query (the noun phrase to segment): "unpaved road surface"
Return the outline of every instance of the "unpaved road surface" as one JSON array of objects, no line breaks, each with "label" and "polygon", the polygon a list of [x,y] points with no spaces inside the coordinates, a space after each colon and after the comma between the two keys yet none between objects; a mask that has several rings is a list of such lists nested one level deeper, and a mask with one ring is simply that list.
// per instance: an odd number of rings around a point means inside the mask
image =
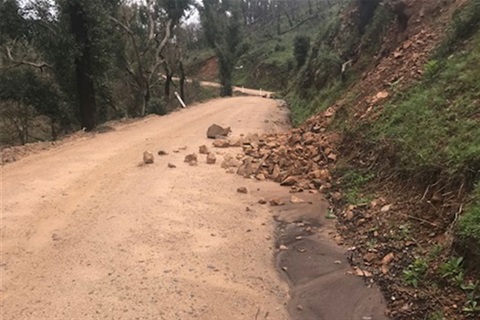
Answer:
[{"label": "unpaved road surface", "polygon": [[[274,222],[266,205],[247,212],[246,208],[259,200],[253,194],[237,194],[236,188],[243,185],[254,191],[261,184],[225,173],[220,168],[221,155],[217,155],[217,165],[206,165],[204,155],[200,156],[198,166],[190,166],[182,161],[187,153],[198,152],[198,145],[210,144],[205,135],[206,129],[213,123],[231,126],[234,134],[280,130],[286,118],[286,110],[278,108],[275,101],[254,97],[242,97],[212,101],[162,117],[150,117],[103,134],[89,135],[2,167],[1,270],[0,304],[3,319],[288,319],[285,304],[288,299],[288,285],[281,281],[273,266]],[[155,164],[139,166],[144,150],[154,151]],[[155,154],[161,148],[170,153],[166,156],[160,157]],[[177,153],[171,151],[183,146],[188,148]],[[168,162],[175,164],[178,168],[167,168]]]}]

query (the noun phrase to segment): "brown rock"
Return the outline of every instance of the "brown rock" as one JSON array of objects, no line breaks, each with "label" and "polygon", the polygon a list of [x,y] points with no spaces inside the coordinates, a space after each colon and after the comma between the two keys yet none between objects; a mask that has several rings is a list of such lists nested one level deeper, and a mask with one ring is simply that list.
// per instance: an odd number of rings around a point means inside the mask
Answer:
[{"label": "brown rock", "polygon": [[207,146],[203,145],[199,147],[199,154],[209,154],[209,150],[208,150]]},{"label": "brown rock", "polygon": [[269,202],[271,206],[281,206],[285,205],[285,202],[284,202],[278,198],[273,198],[272,200],[271,198]]},{"label": "brown rock", "polygon": [[382,260],[382,265],[387,265],[391,263],[391,262],[394,258],[394,254],[392,253],[388,253],[387,256],[386,254]]},{"label": "brown rock", "polygon": [[154,162],[154,158],[152,153],[148,151],[145,151],[143,154],[143,160],[144,164],[153,164]]},{"label": "brown rock", "polygon": [[176,168],[176,166],[174,164],[168,163],[167,167],[168,165],[168,168]]},{"label": "brown rock", "polygon": [[294,176],[290,176],[288,177],[281,182],[281,185],[284,186],[291,186],[295,185],[298,181],[297,178],[293,177]]},{"label": "brown rock", "polygon": [[258,203],[261,204],[265,204],[268,202],[263,198],[262,198],[258,200]]},{"label": "brown rock", "polygon": [[224,156],[224,159],[221,165],[222,168],[226,169],[231,168],[235,168],[239,167],[242,163],[238,160],[232,157],[232,156],[228,154]]},{"label": "brown rock", "polygon": [[158,155],[163,156],[164,156],[169,154],[165,151],[163,150],[159,150],[161,151],[158,151]]},{"label": "brown rock", "polygon": [[370,252],[366,254],[363,257],[363,259],[367,262],[371,262],[377,258],[377,255],[374,253]]},{"label": "brown rock", "polygon": [[228,148],[230,145],[229,141],[225,139],[217,139],[213,142],[213,146],[217,148]]},{"label": "brown rock", "polygon": [[237,138],[239,139],[231,140],[229,142],[229,146],[232,147],[241,147],[243,143],[243,139],[241,138]]},{"label": "brown rock", "polygon": [[210,126],[207,131],[207,138],[214,139],[215,139],[218,137],[224,137],[228,136],[229,133],[231,133],[231,129],[230,127],[224,128],[218,125],[214,124]]},{"label": "brown rock", "polygon": [[244,194],[248,193],[248,191],[246,187],[239,187],[238,189],[237,187],[237,192],[240,193],[244,193]]},{"label": "brown rock", "polygon": [[306,201],[298,197],[292,195],[290,199],[290,202],[294,204],[296,204],[305,203]]},{"label": "brown rock", "polygon": [[207,156],[206,161],[207,164],[215,164],[216,162],[216,157],[213,153],[209,153]]},{"label": "brown rock", "polygon": [[266,178],[264,174],[262,173],[260,173],[256,175],[255,178],[260,181],[264,181]]},{"label": "brown rock", "polygon": [[197,162],[197,155],[194,153],[190,154],[189,154],[185,156],[184,162],[190,163],[194,161]]}]

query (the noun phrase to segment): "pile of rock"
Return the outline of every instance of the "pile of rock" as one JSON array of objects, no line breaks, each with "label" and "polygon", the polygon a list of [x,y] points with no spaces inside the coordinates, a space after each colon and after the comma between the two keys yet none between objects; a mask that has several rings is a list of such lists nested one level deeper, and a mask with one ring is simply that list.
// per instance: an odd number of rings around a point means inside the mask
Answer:
[{"label": "pile of rock", "polygon": [[[286,133],[276,134],[269,134],[261,136],[256,135],[248,135],[235,141],[221,140],[226,141],[222,146],[241,146],[243,153],[236,156],[225,155],[222,167],[226,169],[237,168],[236,173],[247,178],[253,178],[259,180],[272,180],[287,186],[291,186],[293,190],[299,191],[308,190],[326,190],[331,188],[331,177],[329,169],[335,164],[337,157],[334,147],[338,144],[340,138],[337,134],[327,133],[325,128],[329,124],[335,113],[332,108],[307,121],[301,128],[293,129]],[[220,147],[219,143],[214,143],[214,147]]]}]

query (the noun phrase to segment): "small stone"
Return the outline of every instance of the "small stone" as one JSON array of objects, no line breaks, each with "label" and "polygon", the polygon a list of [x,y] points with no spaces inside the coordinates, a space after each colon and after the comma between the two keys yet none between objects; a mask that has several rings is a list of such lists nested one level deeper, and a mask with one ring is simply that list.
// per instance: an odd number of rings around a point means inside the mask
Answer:
[{"label": "small stone", "polygon": [[269,202],[271,206],[281,206],[285,205],[285,202],[284,202],[278,198],[273,198],[272,200],[271,198]]},{"label": "small stone", "polygon": [[199,147],[199,153],[202,154],[209,154],[209,150],[208,150],[207,146],[203,145]]},{"label": "small stone", "polygon": [[168,163],[167,167],[168,165],[168,168],[176,168],[176,165],[172,164],[173,163]]},{"label": "small stone", "polygon": [[261,204],[265,204],[268,202],[263,198],[262,198],[258,200],[258,203]]},{"label": "small stone", "polygon": [[229,141],[225,139],[217,139],[213,142],[213,146],[217,148],[228,148],[230,145]]},{"label": "small stone", "polygon": [[207,156],[206,161],[207,164],[215,164],[216,162],[216,157],[213,153],[209,153]]},{"label": "small stone", "polygon": [[298,311],[302,311],[303,309],[302,305],[297,305],[296,307]]},{"label": "small stone", "polygon": [[179,149],[174,149],[173,152],[175,153],[179,153]]},{"label": "small stone", "polygon": [[386,205],[382,207],[380,211],[384,213],[389,211],[391,209],[392,205],[390,204],[388,205]]},{"label": "small stone", "polygon": [[165,151],[163,150],[159,150],[161,151],[158,151],[158,155],[163,156],[164,156],[169,154]]},{"label": "small stone", "polygon": [[282,245],[279,246],[279,250],[282,251],[287,251],[288,249],[288,247],[282,244]]},{"label": "small stone", "polygon": [[297,183],[297,179],[295,177],[289,176],[291,177],[288,177],[281,182],[281,185],[284,186],[292,186]]},{"label": "small stone", "polygon": [[262,173],[260,173],[256,175],[255,178],[260,181],[264,181],[266,178],[264,174]]},{"label": "small stone", "polygon": [[366,254],[363,257],[363,259],[367,262],[371,262],[377,258],[377,255],[374,253],[371,252]]},{"label": "small stone", "polygon": [[292,195],[290,199],[290,202],[294,204],[306,203],[304,202],[306,201],[298,197]]},{"label": "small stone", "polygon": [[186,150],[187,148],[187,146],[183,146],[178,148],[180,150]]},{"label": "small stone", "polygon": [[248,191],[246,187],[239,187],[238,189],[237,187],[237,191],[238,193],[242,193],[244,194],[248,193]]},{"label": "small stone", "polygon": [[143,154],[143,160],[144,164],[153,164],[154,162],[154,158],[152,153],[148,151],[145,151]]},{"label": "small stone", "polygon": [[194,152],[193,154],[189,154],[185,156],[184,162],[190,163],[194,161],[196,162],[197,160],[197,156]]}]

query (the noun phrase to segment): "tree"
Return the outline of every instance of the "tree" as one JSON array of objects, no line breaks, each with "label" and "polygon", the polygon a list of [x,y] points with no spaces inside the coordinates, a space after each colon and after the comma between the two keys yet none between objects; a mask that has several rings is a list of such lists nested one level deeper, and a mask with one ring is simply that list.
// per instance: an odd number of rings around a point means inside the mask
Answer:
[{"label": "tree", "polygon": [[305,63],[310,49],[310,38],[309,38],[305,36],[296,36],[294,40],[294,56],[297,63],[297,68],[298,68],[302,67]]},{"label": "tree", "polygon": [[169,41],[176,26],[185,14],[190,5],[191,0],[147,0],[144,5],[133,4],[132,6],[122,5],[119,19],[112,16],[110,18],[123,32],[127,39],[128,44],[124,56],[125,68],[128,76],[132,81],[133,86],[141,98],[141,106],[140,115],[145,115],[150,100],[152,96],[152,88],[158,84],[161,77],[160,72],[160,68],[166,64],[162,54]]},{"label": "tree", "polygon": [[201,16],[201,20],[207,42],[214,50],[219,62],[219,75],[221,86],[221,96],[232,96],[232,74],[236,63],[239,57],[243,52],[245,48],[242,44],[241,23],[241,13],[237,2],[230,0],[204,0],[203,5],[200,9]]}]

